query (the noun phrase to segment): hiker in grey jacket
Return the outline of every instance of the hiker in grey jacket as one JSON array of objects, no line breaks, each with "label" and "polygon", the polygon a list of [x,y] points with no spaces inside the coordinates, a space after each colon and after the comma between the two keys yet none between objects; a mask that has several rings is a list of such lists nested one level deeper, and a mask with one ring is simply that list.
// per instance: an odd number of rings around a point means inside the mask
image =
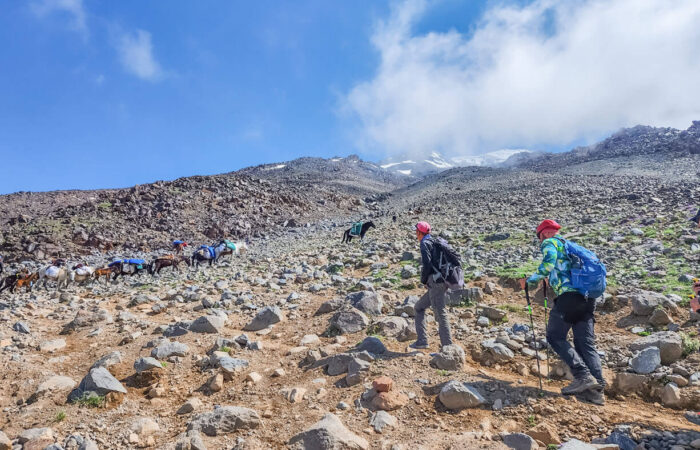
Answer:
[{"label": "hiker in grey jacket", "polygon": [[425,323],[425,311],[428,307],[432,307],[438,326],[441,346],[451,345],[453,343],[445,306],[447,286],[441,278],[433,275],[437,273],[433,264],[434,250],[434,243],[430,235],[431,227],[427,222],[419,222],[416,226],[416,236],[420,243],[421,256],[422,260],[421,283],[427,286],[428,290],[415,305],[415,320],[417,340],[408,347],[416,349],[423,349],[428,347],[427,331]]}]

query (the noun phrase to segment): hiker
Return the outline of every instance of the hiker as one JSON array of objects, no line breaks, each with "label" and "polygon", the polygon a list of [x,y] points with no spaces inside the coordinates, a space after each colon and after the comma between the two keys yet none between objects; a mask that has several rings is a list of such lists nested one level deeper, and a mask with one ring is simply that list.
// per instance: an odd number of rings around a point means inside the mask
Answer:
[{"label": "hiker", "polygon": [[[544,220],[536,229],[537,236],[540,241],[543,259],[537,271],[526,280],[521,280],[521,286],[528,282],[529,287],[534,288],[543,280],[550,285],[556,296],[547,325],[546,334],[547,341],[558,355],[569,367],[574,377],[574,381],[560,391],[565,395],[582,394],[590,401],[597,404],[604,404],[603,389],[605,385],[600,358],[595,347],[594,322],[595,298],[587,298],[573,287],[571,279],[571,260],[567,255],[563,238],[558,233],[561,227],[555,220]],[[567,340],[569,330],[573,331],[574,348]]]},{"label": "hiker", "polygon": [[435,267],[440,256],[434,240],[430,234],[431,226],[426,222],[419,222],[415,227],[417,239],[420,243],[420,247],[422,263],[421,283],[427,287],[427,291],[415,304],[415,321],[417,340],[408,346],[414,349],[424,349],[428,347],[428,342],[425,321],[425,310],[430,306],[433,310],[438,326],[440,339],[442,347],[453,344],[450,328],[445,306],[447,286]]}]

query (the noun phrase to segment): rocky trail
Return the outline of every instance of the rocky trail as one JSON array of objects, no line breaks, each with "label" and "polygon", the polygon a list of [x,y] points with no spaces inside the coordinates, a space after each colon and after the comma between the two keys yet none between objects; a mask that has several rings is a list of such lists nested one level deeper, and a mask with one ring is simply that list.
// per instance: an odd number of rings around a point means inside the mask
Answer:
[{"label": "rocky trail", "polygon": [[[7,218],[0,243],[8,272],[43,267],[51,256],[99,266],[116,257],[152,258],[166,252],[171,239],[185,237],[195,244],[222,237],[248,238],[249,251],[212,266],[174,270],[79,285],[0,294],[0,450],[161,448],[166,449],[535,449],[700,449],[700,426],[686,419],[686,411],[700,411],[700,318],[688,308],[692,279],[700,273],[700,232],[688,220],[700,202],[697,154],[658,154],[661,144],[646,129],[617,136],[589,159],[584,152],[556,157],[567,165],[538,160],[545,169],[458,168],[417,180],[390,175],[354,157],[325,160],[313,158],[213,177],[198,177],[111,191],[16,194],[0,198],[0,210]],[[544,216],[564,224],[563,235],[595,251],[608,267],[608,290],[597,306],[596,336],[607,382],[604,407],[558,393],[571,377],[565,365],[545,347],[543,293],[534,296],[534,340],[523,294],[514,281],[536,269],[540,256],[532,231]],[[420,258],[412,227],[419,219],[426,220],[461,253],[465,272],[465,288],[449,295],[449,317],[456,345],[439,349],[435,322],[428,310],[430,348],[416,352],[407,346],[415,339],[413,306],[424,290],[419,284]],[[377,225],[362,242],[340,243],[342,233],[354,220],[373,220]],[[639,143],[653,143],[649,151],[634,150]],[[544,392],[538,389],[538,369],[543,376]]]}]

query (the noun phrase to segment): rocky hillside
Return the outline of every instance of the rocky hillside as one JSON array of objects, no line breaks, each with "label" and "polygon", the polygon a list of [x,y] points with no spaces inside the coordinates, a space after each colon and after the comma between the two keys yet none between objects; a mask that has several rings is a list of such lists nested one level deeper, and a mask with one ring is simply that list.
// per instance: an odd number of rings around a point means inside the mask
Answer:
[{"label": "rocky hillside", "polygon": [[645,156],[660,160],[672,159],[693,154],[700,154],[700,121],[696,121],[686,130],[679,130],[672,128],[658,128],[647,126],[639,126],[621,130],[610,137],[598,143],[559,154],[546,154],[518,155],[513,156],[519,161],[518,167],[541,170],[561,168],[598,160]]},{"label": "rocky hillside", "polygon": [[140,251],[166,247],[175,238],[197,243],[206,243],[223,237],[235,239],[254,238],[278,232],[286,227],[301,226],[328,216],[356,210],[367,196],[392,190],[405,184],[406,178],[387,173],[374,165],[350,156],[343,159],[304,158],[275,166],[262,166],[222,175],[188,177],[169,182],[158,182],[125,189],[90,191],[67,191],[40,193],[21,192],[0,197],[0,220],[4,221],[0,237],[0,251],[12,260],[31,259],[42,260],[49,257],[114,249]]}]

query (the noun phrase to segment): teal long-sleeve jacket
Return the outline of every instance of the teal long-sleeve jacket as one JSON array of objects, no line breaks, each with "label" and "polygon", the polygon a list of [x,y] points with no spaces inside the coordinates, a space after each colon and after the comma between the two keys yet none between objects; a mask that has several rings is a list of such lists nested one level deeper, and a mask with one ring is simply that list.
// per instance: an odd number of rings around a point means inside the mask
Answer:
[{"label": "teal long-sleeve jacket", "polygon": [[536,272],[529,277],[527,281],[528,285],[532,288],[536,287],[541,280],[547,278],[549,284],[557,297],[566,292],[576,292],[571,283],[571,263],[565,251],[561,236],[557,235],[555,237],[544,240],[541,244],[541,251],[543,255],[543,259]]}]

